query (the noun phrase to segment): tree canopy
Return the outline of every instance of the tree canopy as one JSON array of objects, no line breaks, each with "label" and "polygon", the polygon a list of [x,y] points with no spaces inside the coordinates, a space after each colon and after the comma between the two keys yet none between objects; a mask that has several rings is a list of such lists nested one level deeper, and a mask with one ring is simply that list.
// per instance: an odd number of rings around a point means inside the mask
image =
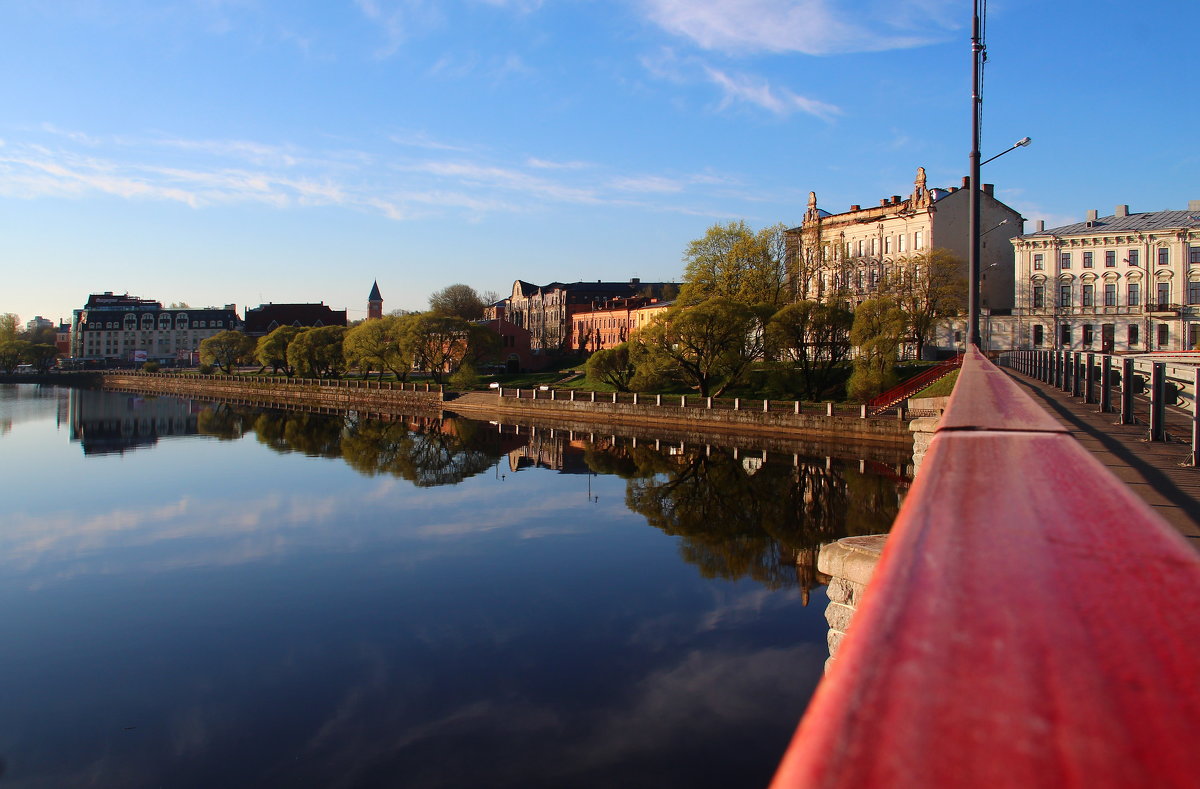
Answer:
[{"label": "tree canopy", "polygon": [[966,306],[967,283],[964,273],[964,262],[949,250],[938,248],[902,259],[884,283],[884,291],[893,298],[906,317],[906,339],[915,345],[917,359],[923,358],[924,346],[932,337],[937,325],[946,318],[960,313]]},{"label": "tree canopy", "polygon": [[304,330],[293,338],[288,348],[288,364],[295,369],[297,375],[308,377],[340,377],[345,371],[346,367],[343,349],[343,339],[347,330],[342,326],[325,326]]},{"label": "tree canopy", "polygon": [[255,340],[239,331],[233,330],[224,330],[201,341],[199,348],[201,363],[215,365],[228,374],[232,374],[234,366],[248,360],[255,348]]},{"label": "tree canopy", "polygon": [[862,302],[855,311],[850,340],[859,349],[854,361],[854,370],[847,386],[849,395],[853,400],[865,401],[895,385],[896,381],[894,366],[907,322],[906,316],[894,299],[888,296],[881,296]]},{"label": "tree canopy", "polygon": [[372,369],[379,371],[381,378],[384,371],[390,371],[400,380],[405,380],[411,370],[413,361],[411,348],[405,341],[407,328],[416,318],[412,316],[397,317],[389,315],[378,319],[366,321],[352,328],[346,333],[344,350],[347,364],[361,370],[368,375]]},{"label": "tree canopy", "polygon": [[677,300],[684,305],[694,305],[714,297],[721,297],[745,304],[768,304],[779,307],[785,300],[787,281],[785,262],[785,225],[779,224],[765,228],[756,233],[741,220],[724,224],[713,224],[703,237],[689,243],[683,258],[685,264],[684,283]]},{"label": "tree canopy", "polygon": [[440,315],[454,316],[467,320],[476,320],[482,318],[485,304],[482,298],[471,286],[459,283],[451,285],[433,293],[429,299],[430,310]]},{"label": "tree canopy", "polygon": [[835,369],[848,357],[851,348],[850,337],[853,315],[842,303],[834,302],[802,301],[785,306],[773,316],[767,327],[769,346],[778,357],[791,361],[800,372],[804,388],[804,398],[811,400],[817,400],[829,386]]},{"label": "tree canopy", "polygon": [[301,327],[284,325],[279,326],[268,334],[258,339],[255,354],[257,360],[264,368],[270,366],[275,373],[282,372],[289,378],[296,374],[288,359],[288,349],[293,339],[305,329]]},{"label": "tree canopy", "polygon": [[602,349],[595,352],[589,357],[586,367],[588,377],[593,380],[602,382],[612,386],[619,391],[625,392],[630,390],[630,384],[636,371],[632,363],[629,343],[625,342],[617,345],[610,349]]}]

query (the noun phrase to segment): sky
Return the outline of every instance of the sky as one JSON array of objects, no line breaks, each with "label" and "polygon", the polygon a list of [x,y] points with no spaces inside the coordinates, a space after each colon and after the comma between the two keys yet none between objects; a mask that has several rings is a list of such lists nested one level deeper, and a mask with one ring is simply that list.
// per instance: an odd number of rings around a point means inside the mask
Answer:
[{"label": "sky", "polygon": [[[91,293],[110,291],[195,306],[322,301],[358,320],[376,279],[387,311],[424,309],[431,292],[458,282],[506,296],[514,281],[679,280],[684,247],[715,223],[800,224],[810,190],[833,213],[910,191],[917,166],[926,167],[930,186],[960,184],[970,153],[970,3],[963,0],[44,0],[0,0],[0,312],[67,320]],[[1133,212],[1182,208],[1200,196],[1199,105],[1191,98],[1200,3],[1187,1],[995,0],[987,5],[983,158],[1028,135],[1034,142],[985,166],[982,179],[1029,220],[1056,227],[1125,202]]]}]

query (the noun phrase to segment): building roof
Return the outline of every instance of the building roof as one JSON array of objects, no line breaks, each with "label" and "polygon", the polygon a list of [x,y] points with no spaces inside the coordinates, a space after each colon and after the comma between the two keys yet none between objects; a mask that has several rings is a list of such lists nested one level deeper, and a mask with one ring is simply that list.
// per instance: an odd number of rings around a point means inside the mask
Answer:
[{"label": "building roof", "polygon": [[370,292],[368,299],[369,302],[373,302],[377,301],[382,302],[383,300],[378,287],[377,281],[375,281]]},{"label": "building roof", "polygon": [[290,325],[307,327],[336,325],[346,326],[346,310],[334,310],[323,303],[286,303],[280,304],[270,303],[246,310],[245,329],[246,334],[266,334],[277,326]]},{"label": "building roof", "polygon": [[1085,221],[1027,234],[1019,238],[1028,238],[1042,236],[1093,235],[1108,233],[1121,233],[1149,231],[1178,228],[1200,228],[1200,211],[1172,210],[1154,212],[1132,213],[1122,217],[1116,215],[1101,217],[1089,222]]}]

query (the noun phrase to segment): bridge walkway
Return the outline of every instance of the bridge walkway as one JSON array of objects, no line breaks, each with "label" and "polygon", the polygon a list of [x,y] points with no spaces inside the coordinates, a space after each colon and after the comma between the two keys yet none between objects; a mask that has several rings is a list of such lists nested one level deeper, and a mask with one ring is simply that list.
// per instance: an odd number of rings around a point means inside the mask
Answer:
[{"label": "bridge walkway", "polygon": [[1011,369],[1005,369],[1012,379],[1062,424],[1076,440],[1137,495],[1200,550],[1200,469],[1186,465],[1190,454],[1190,424],[1184,414],[1168,412],[1166,423],[1169,442],[1149,442],[1146,424],[1120,425],[1117,413],[1100,413],[1096,404],[1085,404],[1082,399]]}]

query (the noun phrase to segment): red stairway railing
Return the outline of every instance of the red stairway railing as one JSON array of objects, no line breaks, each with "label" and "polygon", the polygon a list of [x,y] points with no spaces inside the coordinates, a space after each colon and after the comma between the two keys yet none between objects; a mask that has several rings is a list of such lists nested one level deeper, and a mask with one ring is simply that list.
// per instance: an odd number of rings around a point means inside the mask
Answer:
[{"label": "red stairway railing", "polygon": [[940,363],[873,398],[867,402],[868,413],[875,415],[895,405],[961,366],[963,357],[961,353],[953,358]]}]

